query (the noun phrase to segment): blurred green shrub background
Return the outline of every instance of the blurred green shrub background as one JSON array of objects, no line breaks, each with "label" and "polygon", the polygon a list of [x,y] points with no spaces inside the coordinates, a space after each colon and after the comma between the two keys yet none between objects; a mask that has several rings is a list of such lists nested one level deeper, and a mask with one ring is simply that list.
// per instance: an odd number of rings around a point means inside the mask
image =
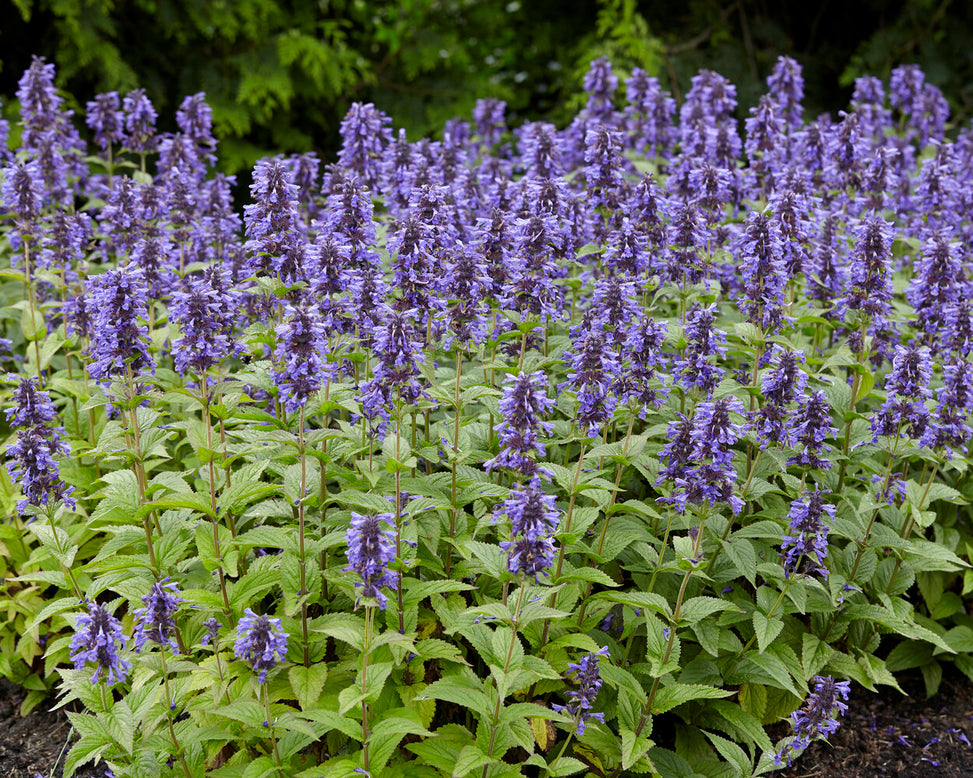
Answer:
[{"label": "blurred green shrub background", "polygon": [[786,53],[804,64],[809,115],[846,106],[854,78],[865,73],[884,77],[898,64],[916,62],[951,101],[955,121],[967,121],[973,110],[973,3],[945,0],[824,0],[813,2],[683,0],[400,0],[393,2],[344,0],[2,0],[0,11],[0,88],[5,114],[13,114],[17,81],[35,53],[56,62],[59,82],[78,110],[97,92],[145,87],[159,110],[162,129],[168,129],[182,96],[204,90],[213,108],[223,170],[234,173],[266,153],[316,150],[329,161],[335,155],[338,124],[352,101],[373,101],[413,138],[434,132],[453,116],[469,117],[476,98],[491,96],[507,100],[510,125],[529,117],[561,122],[581,104],[581,81],[590,59],[607,53],[622,77],[636,64],[660,77],[678,99],[699,67],[715,69],[737,83],[742,112],[755,103],[776,56]]}]

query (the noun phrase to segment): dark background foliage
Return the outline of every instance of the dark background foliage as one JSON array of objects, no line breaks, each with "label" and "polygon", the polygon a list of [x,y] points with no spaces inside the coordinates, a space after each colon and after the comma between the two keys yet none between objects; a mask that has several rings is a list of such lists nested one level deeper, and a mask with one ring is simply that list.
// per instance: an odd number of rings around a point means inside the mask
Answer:
[{"label": "dark background foliage", "polygon": [[580,104],[581,79],[590,59],[607,53],[622,76],[636,64],[659,76],[678,99],[699,67],[715,69],[737,83],[742,113],[755,102],[775,58],[785,53],[804,64],[809,115],[846,106],[855,77],[866,73],[885,77],[898,64],[917,62],[950,99],[955,120],[967,121],[973,109],[973,4],[946,0],[824,0],[817,2],[666,0],[407,0],[396,2],[343,0],[9,0],[0,5],[0,88],[6,114],[12,112],[17,81],[35,53],[57,63],[59,86],[74,97],[78,111],[96,92],[146,87],[167,130],[182,96],[204,90],[214,110],[224,170],[248,168],[256,158],[270,152],[318,150],[327,159],[334,158],[339,121],[352,101],[373,101],[414,137],[433,132],[452,116],[469,116],[477,97],[494,96],[507,100],[511,124],[524,118],[561,120]]}]

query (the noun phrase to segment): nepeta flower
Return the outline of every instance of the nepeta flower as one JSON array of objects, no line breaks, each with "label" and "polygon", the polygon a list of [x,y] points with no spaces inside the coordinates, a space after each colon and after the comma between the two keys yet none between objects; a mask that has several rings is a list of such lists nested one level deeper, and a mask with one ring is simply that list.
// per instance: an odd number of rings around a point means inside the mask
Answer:
[{"label": "nepeta flower", "polygon": [[780,232],[777,222],[768,211],[749,213],[744,233],[739,245],[739,262],[744,283],[744,295],[740,305],[748,320],[762,327],[765,333],[771,333],[779,329],[784,320],[785,289],[788,281],[788,275],[783,259],[783,249]]},{"label": "nepeta flower", "polygon": [[93,130],[95,140],[103,150],[124,140],[124,115],[121,109],[121,103],[118,92],[113,91],[108,93],[98,94],[93,101],[88,102],[86,108],[86,124]]},{"label": "nepeta flower", "polygon": [[392,142],[391,119],[371,103],[353,103],[341,123],[340,128],[342,146],[339,156],[339,163],[345,168],[356,172],[367,187],[374,187],[378,180],[382,155],[385,148]]},{"label": "nepeta flower", "polygon": [[134,638],[134,650],[139,653],[147,640],[159,643],[163,648],[168,645],[175,655],[179,653],[178,645],[173,636],[175,632],[174,614],[185,599],[179,596],[179,586],[167,577],[158,582],[152,584],[149,593],[142,598],[145,608],[135,609],[136,627]]},{"label": "nepeta flower", "polygon": [[205,647],[210,644],[216,645],[216,642],[219,636],[219,631],[222,625],[215,617],[209,617],[204,623],[206,631],[201,640],[200,645]]},{"label": "nepeta flower", "polygon": [[607,647],[603,647],[596,652],[587,654],[577,663],[568,663],[568,677],[575,677],[580,687],[566,692],[569,702],[566,706],[552,704],[551,708],[557,712],[562,712],[574,719],[576,736],[583,736],[588,721],[595,720],[604,723],[604,713],[591,713],[602,682],[599,670],[599,658],[609,654]]},{"label": "nepeta flower", "polygon": [[128,672],[132,667],[131,663],[121,658],[118,653],[119,648],[124,648],[127,640],[122,631],[121,623],[100,604],[93,601],[88,605],[88,613],[75,616],[76,632],[71,642],[70,651],[70,658],[74,661],[76,670],[82,670],[89,661],[97,665],[91,680],[96,683],[104,671],[109,685],[125,681]]},{"label": "nepeta flower", "polygon": [[802,709],[794,712],[791,717],[795,737],[773,756],[775,765],[782,766],[785,757],[790,765],[789,751],[805,749],[813,740],[828,737],[836,732],[840,724],[836,717],[844,714],[848,707],[843,701],[848,699],[850,692],[850,682],[836,682],[832,676],[823,677],[815,676],[815,688]]},{"label": "nepeta flower", "polygon": [[828,571],[824,564],[828,548],[827,535],[833,527],[835,519],[835,506],[824,502],[823,497],[826,491],[815,490],[805,492],[802,496],[792,502],[788,517],[790,521],[789,534],[785,534],[782,539],[781,552],[784,559],[785,578],[796,572],[805,574],[816,573],[827,579]]},{"label": "nepeta flower", "polygon": [[157,114],[144,89],[137,89],[127,93],[123,100],[123,108],[125,115],[126,148],[130,151],[143,154],[149,153],[155,150],[156,142],[155,134],[156,130],[155,126]]},{"label": "nepeta flower", "polygon": [[804,82],[801,65],[791,57],[779,56],[771,74],[767,79],[767,84],[771,95],[778,107],[780,114],[790,128],[795,129],[801,126],[802,102],[804,94]]},{"label": "nepeta flower", "polygon": [[6,417],[13,427],[21,428],[35,426],[46,426],[57,418],[57,411],[48,393],[38,389],[35,379],[31,378],[19,378],[8,375],[8,379],[19,380],[17,391],[14,397],[17,407],[4,410]]},{"label": "nepeta flower", "polygon": [[245,246],[252,259],[252,269],[254,273],[276,272],[286,284],[303,279],[306,248],[306,226],[298,210],[299,191],[284,163],[278,158],[264,158],[257,162],[254,169],[251,196],[255,202],[244,207],[245,231],[248,239]]},{"label": "nepeta flower", "polygon": [[505,118],[505,113],[507,105],[505,101],[494,98],[486,98],[476,100],[473,112],[473,116],[477,133],[480,137],[482,145],[488,148],[496,147],[499,143],[503,133],[506,129]]},{"label": "nepeta flower", "polygon": [[815,390],[809,395],[801,395],[798,399],[798,407],[791,422],[795,438],[795,445],[799,450],[798,455],[788,460],[787,465],[797,465],[809,468],[826,470],[831,468],[831,462],[819,455],[828,451],[832,448],[824,443],[826,439],[837,434],[838,430],[832,424],[831,407],[824,390]]},{"label": "nepeta flower", "polygon": [[154,372],[154,362],[149,352],[148,328],[138,322],[147,317],[145,274],[139,267],[127,266],[96,277],[89,282],[90,305],[93,315],[89,353],[93,360],[88,369],[92,377],[99,381],[107,381],[124,375],[128,365],[135,374],[143,371]]},{"label": "nepeta flower", "polygon": [[576,394],[579,405],[576,415],[579,430],[589,438],[597,435],[602,425],[611,418],[617,403],[611,387],[621,371],[618,359],[603,330],[580,327],[572,336],[572,344],[565,357],[571,359],[567,379],[559,388],[571,388]]},{"label": "nepeta flower", "polygon": [[317,393],[325,380],[329,380],[331,372],[325,356],[328,351],[326,328],[311,311],[302,306],[287,308],[288,319],[276,329],[277,345],[274,358],[281,368],[272,370],[273,378],[279,389],[279,395],[287,412],[294,412],[306,403],[309,397]]},{"label": "nepeta flower", "polygon": [[922,438],[930,421],[925,401],[933,395],[930,387],[932,372],[929,349],[925,347],[907,346],[896,346],[892,369],[886,380],[887,399],[876,413],[871,422],[874,444],[880,436],[898,437],[904,429],[911,438]]},{"label": "nepeta flower", "polygon": [[735,423],[730,414],[742,416],[746,413],[741,402],[733,396],[714,401],[697,404],[695,417],[689,423],[685,418],[679,426],[669,428],[676,435],[664,452],[669,459],[669,465],[660,477],[672,478],[675,488],[670,496],[662,499],[682,513],[688,504],[727,502],[735,515],[745,506],[743,500],[732,491],[737,478],[731,447],[746,434],[747,426]]},{"label": "nepeta flower", "polygon": [[644,419],[649,406],[662,407],[671,390],[666,386],[664,368],[667,361],[661,350],[667,335],[666,322],[658,322],[647,316],[643,316],[630,324],[621,345],[625,362],[614,388],[616,396],[622,401],[627,400],[635,402],[640,418]]},{"label": "nepeta flower", "polygon": [[[973,408],[973,364],[965,360],[953,360],[942,366],[943,389],[937,393],[937,406],[935,412],[934,423],[929,425],[922,439],[922,445],[934,448],[939,446],[952,447],[958,450],[973,436],[973,429],[967,423],[970,413]],[[947,457],[951,457],[952,451],[947,447],[946,452]]]},{"label": "nepeta flower", "polygon": [[930,335],[937,335],[944,327],[949,306],[960,299],[969,299],[971,295],[971,285],[967,279],[963,263],[958,255],[958,245],[950,242],[950,234],[943,229],[930,234],[925,243],[905,296],[916,311],[919,327]]},{"label": "nepeta flower", "polygon": [[285,659],[287,650],[288,634],[283,630],[280,619],[271,618],[266,615],[257,616],[251,609],[247,607],[244,618],[240,619],[237,628],[237,638],[234,645],[234,653],[237,658],[247,662],[258,675],[258,683],[265,683],[268,672]]},{"label": "nepeta flower", "polygon": [[755,415],[757,437],[763,449],[770,443],[792,445],[796,440],[797,431],[793,426],[793,418],[787,407],[797,396],[802,395],[807,383],[807,374],[799,368],[799,364],[804,361],[803,352],[794,352],[777,347],[770,362],[774,369],[763,377],[761,384],[761,390],[766,402]]},{"label": "nepeta flower", "polygon": [[42,174],[39,164],[35,161],[22,162],[18,161],[6,167],[3,171],[3,180],[0,186],[0,198],[2,198],[3,210],[13,216],[18,238],[26,242],[33,242],[37,236],[37,229],[43,204],[42,195]]},{"label": "nepeta flower", "polygon": [[505,515],[510,518],[513,541],[500,543],[501,548],[508,553],[508,570],[512,573],[522,573],[537,580],[540,574],[548,575],[548,570],[553,562],[554,548],[553,535],[558,526],[559,515],[554,496],[543,492],[539,476],[534,475],[526,487],[512,489],[504,503],[494,511],[494,521]]},{"label": "nepeta flower", "polygon": [[420,377],[419,365],[426,360],[413,319],[415,311],[392,311],[387,309],[374,332],[374,355],[377,362],[372,379],[361,386],[361,398],[363,413],[371,422],[378,435],[383,433],[397,398],[407,405],[415,404],[425,393]]},{"label": "nepeta flower", "polygon": [[75,501],[68,496],[74,491],[61,480],[55,456],[68,457],[70,451],[57,432],[47,428],[37,426],[19,430],[16,442],[7,449],[8,471],[13,482],[21,484],[24,497],[17,504],[18,511],[25,512],[29,504],[39,507],[63,500],[68,507],[74,507]]},{"label": "nepeta flower", "polygon": [[716,304],[703,308],[695,308],[688,313],[686,319],[685,336],[688,341],[684,357],[674,361],[675,375],[675,382],[686,389],[699,388],[707,395],[712,392],[725,375],[725,371],[710,362],[713,357],[724,358],[726,354],[725,344],[727,334],[715,327],[717,313]]},{"label": "nepeta flower", "polygon": [[173,341],[172,350],[175,368],[182,375],[191,369],[201,374],[225,358],[235,355],[240,347],[232,337],[237,300],[219,283],[215,284],[211,281],[218,278],[219,267],[214,267],[214,272],[198,277],[188,278],[184,289],[174,293],[169,310],[171,319],[179,325],[182,336]]},{"label": "nepeta flower", "polygon": [[493,428],[498,432],[500,453],[483,464],[486,470],[491,470],[500,467],[510,468],[528,476],[544,471],[534,460],[532,455],[543,456],[545,451],[544,445],[538,440],[538,433],[549,436],[553,431],[553,424],[539,420],[541,415],[549,413],[557,403],[547,395],[547,376],[541,369],[532,373],[511,374],[504,381],[505,389],[499,405],[503,420]]},{"label": "nepeta flower", "polygon": [[389,564],[395,560],[395,533],[393,529],[393,518],[391,513],[363,514],[352,512],[350,526],[346,533],[347,555],[350,564],[344,570],[358,573],[362,580],[354,586],[362,588],[361,596],[376,599],[380,608],[385,610],[388,599],[381,591],[382,587],[395,588],[398,584],[398,574],[388,569]]},{"label": "nepeta flower", "polygon": [[893,290],[892,285],[891,248],[892,244],[891,225],[876,214],[868,214],[855,230],[855,242],[850,269],[850,287],[845,303],[848,308],[859,310],[877,324],[884,323],[885,314],[889,311]]}]

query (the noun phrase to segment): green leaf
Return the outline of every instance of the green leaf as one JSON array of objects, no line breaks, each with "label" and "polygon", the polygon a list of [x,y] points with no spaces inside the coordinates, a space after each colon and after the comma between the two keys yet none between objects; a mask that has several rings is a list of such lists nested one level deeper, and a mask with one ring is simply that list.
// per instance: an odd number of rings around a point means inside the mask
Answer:
[{"label": "green leaf", "polygon": [[636,736],[635,732],[623,727],[620,731],[621,743],[622,765],[623,770],[628,770],[642,758],[654,744],[653,741],[642,735]]},{"label": "green leaf", "polygon": [[754,611],[752,618],[754,629],[758,644],[758,649],[760,653],[764,652],[773,640],[777,638],[783,629],[784,624],[782,619],[769,620],[761,611]]},{"label": "green leaf", "polygon": [[322,691],[328,675],[327,664],[323,662],[313,663],[310,667],[296,666],[289,669],[288,676],[292,689],[301,707],[305,711],[317,706]]},{"label": "green leaf", "polygon": [[692,624],[708,617],[714,613],[726,610],[740,610],[731,602],[712,597],[701,596],[692,598],[685,602],[680,613],[680,618]]},{"label": "green leaf", "polygon": [[460,673],[455,673],[438,680],[424,690],[422,697],[426,697],[452,703],[471,710],[483,717],[489,717],[493,714],[489,696],[483,690],[483,682],[470,671],[464,668]]},{"label": "green leaf", "polygon": [[497,758],[488,756],[481,750],[477,744],[471,744],[463,747],[460,752],[451,773],[452,778],[462,778],[469,773],[482,767],[499,761]]},{"label": "green leaf", "polygon": [[384,712],[380,720],[373,724],[369,739],[370,761],[370,770],[381,771],[403,738],[408,735],[415,735],[425,737],[434,737],[433,733],[426,729],[422,724],[416,712],[407,708],[395,708]]},{"label": "green leaf", "polygon": [[736,768],[737,774],[740,778],[748,778],[751,774],[753,767],[752,763],[750,759],[740,746],[733,742],[711,732],[705,731],[703,732],[716,749],[725,760]]},{"label": "green leaf", "polygon": [[653,702],[652,713],[656,715],[663,713],[689,701],[696,699],[717,699],[729,696],[734,692],[700,684],[687,684],[675,683],[659,689]]}]

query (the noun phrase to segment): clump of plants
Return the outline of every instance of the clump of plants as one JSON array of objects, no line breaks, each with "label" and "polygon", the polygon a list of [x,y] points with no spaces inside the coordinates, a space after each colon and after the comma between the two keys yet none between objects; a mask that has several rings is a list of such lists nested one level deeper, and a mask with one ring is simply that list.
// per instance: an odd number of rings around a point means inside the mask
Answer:
[{"label": "clump of plants", "polygon": [[[333,164],[309,154],[260,160],[242,214],[231,201],[232,178],[213,173],[218,147],[203,94],[185,99],[173,134],[155,132],[156,113],[142,92],[97,95],[79,123],[53,88],[53,67],[37,59],[20,83],[20,148],[4,154],[2,244],[7,426],[0,672],[29,689],[25,710],[55,690],[77,733],[64,772],[98,760],[118,776],[567,776],[754,776],[772,771],[836,728],[856,685],[896,684],[894,671],[919,666],[933,691],[946,660],[973,678],[967,505],[973,336],[970,259],[973,128],[947,139],[948,104],[914,65],[896,69],[890,84],[860,78],[848,112],[805,122],[799,64],[781,58],[740,134],[734,86],[714,72],[700,72],[679,111],[655,79],[635,69],[626,80],[624,102],[609,62],[596,59],[586,81],[588,103],[565,130],[541,122],[508,129],[502,101],[480,100],[472,120],[447,122],[441,140],[405,138],[374,105],[354,105],[342,124],[343,148]],[[793,731],[774,743],[766,728],[790,717]]]}]

